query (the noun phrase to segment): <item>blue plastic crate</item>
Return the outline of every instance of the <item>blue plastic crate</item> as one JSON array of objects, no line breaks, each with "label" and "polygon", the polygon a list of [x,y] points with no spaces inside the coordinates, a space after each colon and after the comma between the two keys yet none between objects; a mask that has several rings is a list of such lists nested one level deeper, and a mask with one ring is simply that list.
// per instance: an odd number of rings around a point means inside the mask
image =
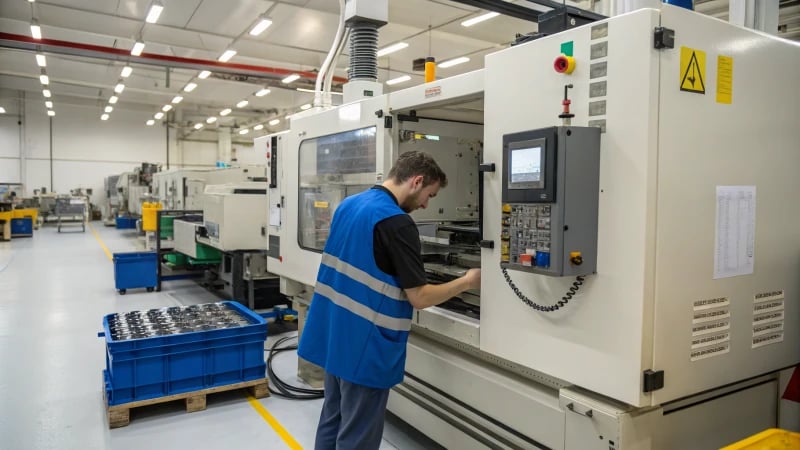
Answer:
[{"label": "blue plastic crate", "polygon": [[150,292],[157,286],[157,266],[158,260],[156,252],[127,252],[123,253],[113,253],[115,288],[123,295],[127,289],[136,288],[147,288]]},{"label": "blue plastic crate", "polygon": [[264,354],[264,345],[267,335],[267,324],[265,319],[236,302],[223,302],[236,310],[249,320],[251,324],[238,327],[194,332],[140,339],[112,341],[109,326],[109,314],[103,318],[104,335],[106,342],[106,368],[104,372],[106,395],[109,406],[189,392],[264,378],[266,369]]},{"label": "blue plastic crate", "polygon": [[116,229],[135,229],[136,227],[137,218],[124,216],[116,216]]},{"label": "blue plastic crate", "polygon": [[11,237],[33,236],[33,221],[31,217],[27,217],[23,218],[11,218]]}]

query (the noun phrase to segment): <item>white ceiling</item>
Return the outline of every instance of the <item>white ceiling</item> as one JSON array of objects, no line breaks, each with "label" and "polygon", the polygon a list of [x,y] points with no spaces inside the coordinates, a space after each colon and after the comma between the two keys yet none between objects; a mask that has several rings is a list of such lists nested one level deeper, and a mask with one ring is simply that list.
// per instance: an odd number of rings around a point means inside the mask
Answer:
[{"label": "white ceiling", "polygon": [[[147,53],[215,61],[225,49],[232,47],[239,53],[229,62],[294,71],[316,71],[323,62],[336,30],[338,18],[338,2],[334,0],[161,0],[165,8],[156,25],[144,22],[151,0],[52,0],[29,2],[25,0],[0,0],[0,31],[29,37],[32,18],[38,19],[44,38],[114,48],[129,51],[138,35],[145,41]],[[197,70],[171,69],[132,62],[133,73],[125,82],[126,87],[115,107],[141,111],[141,126],[174,97],[191,80],[199,85],[193,92],[181,94],[184,98],[171,117],[174,123],[191,133],[191,125],[226,108],[233,108],[233,113],[212,126],[249,126],[297,112],[300,106],[313,101],[313,94],[295,91],[296,86],[312,86],[313,80],[300,80],[287,88],[274,78],[217,74],[205,80],[196,80]],[[518,34],[537,30],[535,24],[504,15],[468,28],[460,25],[463,20],[482,14],[481,10],[445,0],[389,0],[389,23],[380,29],[379,48],[397,42],[408,42],[408,48],[379,59],[379,82],[407,74],[413,77],[409,82],[391,87],[385,85],[385,90],[401,89],[422,82],[422,73],[412,71],[412,59],[433,56],[442,61],[460,56],[469,56],[470,62],[438,71],[438,77],[446,77],[482,68],[483,56],[509,44]],[[55,106],[63,102],[97,105],[98,119],[119,78],[123,62],[77,56],[47,54],[47,72]],[[0,105],[13,112],[21,90],[45,108],[39,81],[40,70],[31,51],[0,49]],[[256,38],[247,34],[262,13],[273,19],[273,25]],[[348,61],[347,48],[336,63],[336,75],[345,78]],[[720,0],[697,0],[698,4],[719,9]],[[254,93],[269,84],[271,94],[255,98]],[[246,108],[238,109],[234,105],[244,98],[250,102]],[[265,127],[264,133],[281,129],[283,122],[276,127]],[[533,3],[522,0],[512,1],[533,8]]]}]

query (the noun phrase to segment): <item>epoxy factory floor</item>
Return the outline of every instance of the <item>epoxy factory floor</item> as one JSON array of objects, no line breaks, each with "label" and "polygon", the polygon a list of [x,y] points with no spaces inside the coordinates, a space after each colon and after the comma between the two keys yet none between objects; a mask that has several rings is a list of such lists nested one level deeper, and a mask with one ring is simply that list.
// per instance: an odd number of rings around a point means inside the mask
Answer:
[{"label": "epoxy factory floor", "polygon": [[[313,448],[314,435],[322,400],[298,401],[273,396],[257,400],[266,412],[259,412],[248,400],[242,390],[209,395],[206,411],[186,413],[182,401],[133,409],[128,427],[109,429],[102,392],[102,370],[105,365],[103,340],[97,337],[104,315],[118,312],[220,301],[217,297],[190,281],[165,282],[163,292],[148,293],[143,290],[131,290],[123,297],[114,290],[112,252],[138,250],[135,232],[103,227],[100,222],[93,222],[85,231],[58,233],[52,224],[41,228],[30,238],[19,238],[0,243],[0,449],[161,449],[254,449]],[[418,449],[439,447],[406,424],[391,416],[387,418],[382,449]],[[297,384],[295,352],[286,352],[275,357],[275,371],[286,381]]]}]

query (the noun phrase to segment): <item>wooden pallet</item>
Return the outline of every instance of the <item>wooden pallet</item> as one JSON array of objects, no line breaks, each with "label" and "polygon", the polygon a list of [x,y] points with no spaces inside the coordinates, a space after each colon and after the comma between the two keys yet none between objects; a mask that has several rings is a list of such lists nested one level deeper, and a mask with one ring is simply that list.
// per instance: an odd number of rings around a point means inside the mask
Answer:
[{"label": "wooden pallet", "polygon": [[206,409],[206,396],[209,394],[247,388],[255,398],[263,398],[269,396],[268,379],[258,379],[250,381],[221,386],[195,391],[116,405],[108,406],[106,398],[108,423],[110,428],[115,428],[127,426],[130,422],[130,410],[134,408],[168,402],[178,400],[185,400],[186,412],[193,412],[200,411]]}]

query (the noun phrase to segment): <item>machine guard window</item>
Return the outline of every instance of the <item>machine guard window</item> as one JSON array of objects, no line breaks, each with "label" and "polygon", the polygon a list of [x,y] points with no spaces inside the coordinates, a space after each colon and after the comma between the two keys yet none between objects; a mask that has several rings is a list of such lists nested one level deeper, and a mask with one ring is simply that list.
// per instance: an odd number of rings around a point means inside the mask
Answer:
[{"label": "machine guard window", "polygon": [[301,142],[298,153],[299,161],[298,223],[299,227],[298,242],[301,248],[321,252],[327,240],[334,212],[344,198],[370,188],[375,183],[376,167],[376,140],[377,126],[369,127],[305,140]]}]

